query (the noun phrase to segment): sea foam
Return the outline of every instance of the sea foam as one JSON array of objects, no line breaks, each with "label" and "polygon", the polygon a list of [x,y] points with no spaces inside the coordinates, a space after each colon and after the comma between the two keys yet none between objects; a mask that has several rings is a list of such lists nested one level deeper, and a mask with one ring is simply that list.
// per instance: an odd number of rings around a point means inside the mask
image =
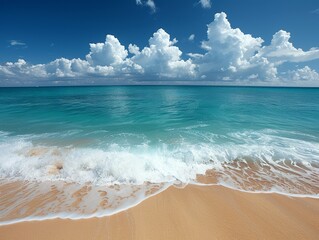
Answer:
[{"label": "sea foam", "polygon": [[[48,144],[44,141],[40,144],[35,139],[45,139],[49,136],[37,136],[31,135],[15,136],[2,132],[0,144],[0,169],[1,187],[6,189],[5,194],[1,195],[0,202],[3,207],[0,209],[2,225],[18,221],[53,218],[80,218],[110,215],[126,209],[163,190],[172,185],[199,184],[218,184],[244,191],[259,192],[276,192],[296,196],[317,197],[319,192],[319,144],[314,141],[309,141],[310,136],[304,136],[307,140],[302,140],[298,133],[288,133],[271,130],[234,132],[226,135],[221,135],[198,132],[193,129],[186,129],[192,137],[196,136],[198,143],[188,142],[187,138],[183,137],[173,143],[169,144],[159,141],[155,145],[144,136],[139,137],[144,140],[133,146],[128,144],[110,143],[99,144],[95,147],[72,145],[65,146]],[[35,209],[30,208],[30,203],[36,199],[45,196],[45,201]],[[212,179],[211,176],[215,177],[213,181],[201,181],[202,178]],[[297,135],[299,139],[290,137]],[[122,134],[120,138],[127,136]]]},{"label": "sea foam", "polygon": [[[294,180],[298,183],[298,176],[311,177],[318,173],[319,155],[319,143],[300,140],[284,137],[267,130],[258,132],[235,132],[227,135],[228,141],[218,141],[214,140],[225,136],[216,136],[208,142],[189,143],[183,138],[173,144],[160,143],[153,145],[146,143],[135,146],[126,145],[122,146],[116,143],[106,144],[100,147],[51,146],[47,144],[34,144],[31,136],[13,136],[3,135],[0,144],[1,157],[0,162],[0,174],[1,178],[32,181],[60,181],[73,182],[82,184],[88,182],[98,186],[117,184],[129,184],[140,185],[146,182],[159,183],[177,181],[186,183],[195,182],[198,174],[204,174],[208,169],[223,173],[222,179],[230,181],[235,170],[239,171],[248,170],[252,163],[257,167],[268,169],[269,173],[258,172],[257,169],[249,169],[259,176],[269,180],[280,178]],[[294,189],[286,189],[287,193]],[[242,167],[242,163],[247,165]]]}]

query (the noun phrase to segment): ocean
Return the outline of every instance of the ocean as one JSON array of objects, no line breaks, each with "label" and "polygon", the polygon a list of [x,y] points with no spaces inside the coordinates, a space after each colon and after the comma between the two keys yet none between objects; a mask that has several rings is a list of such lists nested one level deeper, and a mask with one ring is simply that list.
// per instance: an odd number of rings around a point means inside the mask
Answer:
[{"label": "ocean", "polygon": [[[92,87],[0,88],[0,177],[2,185],[6,185],[12,200],[9,204],[4,193],[0,197],[0,221],[61,217],[78,218],[85,216],[104,216],[135,205],[149,196],[172,185],[184,186],[186,184],[218,184],[243,191],[260,192],[273,192],[297,196],[318,197],[319,191],[319,88],[220,87],[197,86],[99,86]],[[28,202],[40,195],[46,194],[53,189],[57,190],[58,198],[66,205],[60,206],[54,197],[47,199],[40,209],[29,211],[25,210]],[[80,191],[87,193],[81,195],[81,214],[72,204],[72,193]],[[102,208],[100,197],[107,197],[107,204]],[[18,184],[21,191],[14,190],[10,183]],[[12,215],[18,207],[21,211]],[[36,185],[38,190],[34,191]]]}]

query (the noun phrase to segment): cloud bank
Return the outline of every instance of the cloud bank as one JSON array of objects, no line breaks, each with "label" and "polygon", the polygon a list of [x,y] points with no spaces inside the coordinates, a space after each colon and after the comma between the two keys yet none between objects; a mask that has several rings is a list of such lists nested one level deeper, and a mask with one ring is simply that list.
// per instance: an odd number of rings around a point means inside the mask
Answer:
[{"label": "cloud bank", "polygon": [[[290,40],[290,33],[282,30],[274,34],[269,45],[265,45],[263,39],[243,32],[238,28],[233,28],[227,18],[224,12],[215,14],[214,19],[207,27],[207,38],[200,43],[204,53],[183,53],[179,47],[177,39],[171,37],[165,30],[160,28],[149,38],[148,45],[141,48],[133,43],[126,47],[114,35],[106,35],[105,42],[89,44],[89,53],[82,59],[73,59],[59,58],[49,63],[32,65],[21,59],[16,62],[6,62],[0,66],[0,86],[15,85],[48,85],[63,84],[67,85],[120,83],[130,81],[134,83],[156,82],[180,82],[214,84],[254,85],[314,85],[319,86],[319,74],[308,66],[285,69],[285,71],[279,70],[288,63],[301,63],[319,60],[319,49],[313,48],[307,51],[295,47]],[[193,34],[189,39],[194,40]]]}]

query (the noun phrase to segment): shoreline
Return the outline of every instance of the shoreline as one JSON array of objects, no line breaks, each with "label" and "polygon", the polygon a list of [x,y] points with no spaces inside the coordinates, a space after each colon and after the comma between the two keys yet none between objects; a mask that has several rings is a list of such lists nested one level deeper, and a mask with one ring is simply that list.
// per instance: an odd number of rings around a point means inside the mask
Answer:
[{"label": "shoreline", "polygon": [[[239,189],[235,187],[224,185],[220,183],[212,183],[210,178],[206,175],[198,175],[197,179],[200,182],[182,183],[148,183],[145,185],[138,185],[137,189],[143,190],[143,186],[148,186],[148,190],[144,189],[146,194],[143,198],[131,195],[132,201],[126,200],[119,206],[115,208],[109,206],[105,206],[100,209],[96,208],[94,212],[88,213],[81,212],[78,203],[84,200],[81,198],[90,192],[94,186],[88,183],[83,185],[76,183],[71,183],[62,181],[58,182],[45,181],[46,186],[51,186],[51,190],[44,192],[38,196],[36,202],[33,200],[21,202],[13,208],[14,209],[14,216],[10,213],[6,215],[0,216],[0,227],[15,224],[27,222],[35,222],[53,220],[85,220],[95,218],[113,217],[112,216],[131,209],[151,198],[155,197],[171,188],[176,189],[194,188],[198,187],[203,188],[221,188],[245,194],[277,195],[290,198],[313,199],[319,200],[319,194],[310,194],[302,193],[296,194],[292,193],[288,193],[272,190],[267,191]],[[38,188],[43,188],[43,186],[38,186],[36,182],[22,181],[5,181],[4,184],[0,184],[0,194],[4,194],[5,197],[0,198],[0,205],[3,204],[2,212],[6,208],[6,204],[12,200],[16,199],[16,196],[12,198],[5,196],[8,192],[12,196],[8,190],[7,185],[14,186],[15,191],[21,193],[19,189],[25,190],[25,186],[28,186],[29,190],[27,196],[31,192],[36,192]],[[63,206],[64,210],[57,212],[53,211],[47,212],[47,210],[42,209],[43,204],[52,204],[56,201],[61,203],[62,199],[59,200],[59,196],[64,195],[64,191],[67,191],[71,189],[64,189],[66,186],[74,186],[79,189],[68,194],[72,197],[66,201],[75,200],[77,207],[72,209],[71,206]],[[17,213],[22,211],[23,212],[25,208],[29,208],[41,210],[42,214],[40,215],[31,215],[24,215],[18,217]],[[106,186],[95,189],[96,198],[98,198],[98,193],[102,192],[102,197],[106,196],[106,193],[117,187],[122,185],[115,185],[110,188]],[[105,202],[105,198],[100,198],[100,205]],[[59,183],[60,187],[58,190],[56,187],[55,183]],[[38,205],[38,201],[40,201],[43,200],[42,204]],[[52,196],[50,198],[44,197],[48,195]],[[80,199],[78,195],[80,192]],[[86,189],[84,192],[81,190]],[[23,199],[24,196],[20,195]]]},{"label": "shoreline", "polygon": [[170,239],[315,239],[319,234],[319,198],[295,197],[274,193],[252,193],[240,191],[220,186],[208,186],[188,185],[183,188],[171,187],[143,201],[136,206],[107,217],[83,219],[79,220],[59,219],[36,221],[27,221],[0,226],[0,235],[5,239],[78,239]]}]

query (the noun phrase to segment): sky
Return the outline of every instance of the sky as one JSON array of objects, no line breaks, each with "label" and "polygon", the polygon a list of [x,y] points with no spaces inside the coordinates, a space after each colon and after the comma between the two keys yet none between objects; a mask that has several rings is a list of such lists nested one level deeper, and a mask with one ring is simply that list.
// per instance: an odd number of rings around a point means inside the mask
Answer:
[{"label": "sky", "polygon": [[36,0],[0,0],[0,86],[94,85],[115,84],[194,84],[217,85],[308,86],[319,86],[319,0],[235,0],[89,0],[50,1]]}]

